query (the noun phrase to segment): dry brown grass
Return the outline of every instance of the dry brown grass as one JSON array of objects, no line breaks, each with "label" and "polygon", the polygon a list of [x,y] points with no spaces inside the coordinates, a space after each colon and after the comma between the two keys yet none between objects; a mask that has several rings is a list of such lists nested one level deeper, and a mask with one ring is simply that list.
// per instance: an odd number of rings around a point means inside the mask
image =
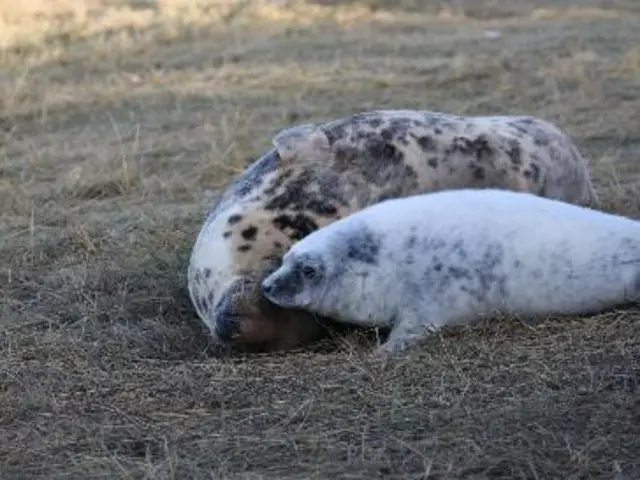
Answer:
[{"label": "dry brown grass", "polygon": [[[356,336],[338,340],[336,349],[221,360],[211,356],[203,326],[195,317],[185,293],[186,261],[205,210],[217,188],[268,147],[273,133],[293,122],[324,119],[372,108],[421,108],[462,113],[528,113],[547,118],[571,133],[590,160],[607,209],[640,216],[640,6],[636,0],[378,1],[255,2],[0,0],[0,478],[426,478],[640,478],[640,310],[629,309],[584,319],[552,319],[538,326],[497,319],[480,326],[436,335],[406,358],[383,365],[370,361]],[[501,30],[500,39],[485,38],[487,29]]]}]

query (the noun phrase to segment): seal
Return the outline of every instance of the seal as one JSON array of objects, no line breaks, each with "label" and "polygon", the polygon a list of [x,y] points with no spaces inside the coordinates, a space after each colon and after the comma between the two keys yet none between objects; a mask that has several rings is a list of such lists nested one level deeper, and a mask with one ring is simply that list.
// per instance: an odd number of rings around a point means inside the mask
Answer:
[{"label": "seal", "polygon": [[589,205],[597,203],[586,162],[568,136],[552,124],[537,118],[525,116],[465,117],[435,112],[407,110],[383,110],[359,113],[325,123],[297,125],[280,131],[272,140],[273,147],[256,160],[227,187],[206,219],[193,248],[188,268],[188,290],[198,315],[208,327],[215,343],[253,348],[264,351],[291,349],[322,337],[332,324],[326,319],[319,319],[304,312],[281,308],[265,299],[260,290],[260,282],[279,265],[282,256],[292,244],[314,231],[343,217],[382,200],[456,188],[495,188],[523,191],[572,203]]},{"label": "seal", "polygon": [[262,282],[263,293],[272,302],[284,308],[298,308],[353,325],[390,327],[389,338],[377,349],[378,353],[393,354],[420,343],[432,332],[447,326],[473,324],[482,318],[497,313],[535,319],[549,315],[588,315],[640,300],[640,223],[628,218],[531,194],[497,189],[461,189],[388,200],[364,209],[319,230],[297,243],[284,255],[282,265]]}]

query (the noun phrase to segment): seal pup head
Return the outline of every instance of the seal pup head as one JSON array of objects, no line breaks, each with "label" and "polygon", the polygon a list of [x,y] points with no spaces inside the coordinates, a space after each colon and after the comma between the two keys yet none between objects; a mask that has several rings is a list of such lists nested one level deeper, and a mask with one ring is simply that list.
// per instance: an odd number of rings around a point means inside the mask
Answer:
[{"label": "seal pup head", "polygon": [[214,342],[218,344],[251,347],[263,350],[274,350],[291,348],[321,337],[326,324],[306,312],[283,308],[272,303],[262,295],[260,288],[261,281],[279,266],[283,254],[291,244],[336,218],[343,207],[330,195],[318,188],[315,168],[325,155],[329,155],[329,141],[323,131],[310,124],[304,124],[281,131],[273,140],[274,148],[249,167],[227,190],[201,230],[193,250],[188,270],[188,286],[192,302],[199,316],[209,328]]},{"label": "seal pup head", "polygon": [[[273,303],[284,308],[300,309],[353,325],[376,327],[388,326],[393,315],[384,308],[387,292],[377,292],[369,286],[381,283],[380,278],[386,274],[381,269],[379,260],[383,247],[383,234],[372,229],[363,222],[352,222],[350,218],[346,218],[313,233],[292,247],[284,256],[281,265],[262,282],[261,289],[266,298]],[[345,290],[351,294],[348,298],[343,294]]]}]

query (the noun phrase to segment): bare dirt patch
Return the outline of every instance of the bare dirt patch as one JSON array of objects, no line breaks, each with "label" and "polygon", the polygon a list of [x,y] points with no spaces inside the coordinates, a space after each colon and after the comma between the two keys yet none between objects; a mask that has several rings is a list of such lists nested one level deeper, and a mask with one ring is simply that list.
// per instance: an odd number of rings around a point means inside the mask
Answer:
[{"label": "bare dirt patch", "polygon": [[215,191],[270,146],[271,135],[292,123],[324,119],[374,108],[420,108],[458,113],[528,113],[553,121],[571,134],[590,161],[606,209],[640,217],[640,9],[635,0],[475,1],[255,1],[0,1],[0,478],[29,478],[640,478],[640,311],[633,308],[584,319],[556,319],[534,326],[506,319],[437,335],[404,359],[378,365],[366,356],[366,341],[355,335],[340,339],[329,348],[219,360],[211,355],[205,332],[187,300],[184,275],[191,246]]}]

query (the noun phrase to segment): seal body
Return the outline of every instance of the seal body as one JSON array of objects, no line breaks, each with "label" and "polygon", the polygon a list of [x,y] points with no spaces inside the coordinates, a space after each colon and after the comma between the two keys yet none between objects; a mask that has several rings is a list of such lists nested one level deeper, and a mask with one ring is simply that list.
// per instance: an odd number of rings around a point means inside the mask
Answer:
[{"label": "seal body", "polygon": [[281,267],[263,281],[262,288],[268,299],[284,308],[302,308],[313,314],[329,316],[338,321],[365,326],[384,326],[392,328],[388,339],[380,348],[380,352],[396,352],[421,341],[429,332],[449,325],[468,325],[496,312],[534,318],[552,314],[567,315],[590,314],[638,300],[640,296],[640,223],[627,218],[530,194],[496,189],[477,190],[463,189],[389,200],[366,208],[313,233],[293,246],[285,255]]},{"label": "seal body", "polygon": [[388,110],[361,113],[322,124],[304,124],[283,130],[273,138],[273,148],[258,159],[230,184],[208,216],[196,240],[188,269],[188,288],[197,313],[210,329],[213,339],[218,343],[257,347],[263,350],[289,349],[322,337],[327,321],[293,309],[283,309],[264,298],[260,291],[260,282],[279,265],[282,256],[292,244],[316,230],[358,210],[386,199],[404,197],[426,192],[460,188],[496,188],[527,192],[578,204],[596,204],[597,200],[589,176],[587,165],[568,136],[549,123],[532,117],[463,117],[434,112],[406,110]]}]

